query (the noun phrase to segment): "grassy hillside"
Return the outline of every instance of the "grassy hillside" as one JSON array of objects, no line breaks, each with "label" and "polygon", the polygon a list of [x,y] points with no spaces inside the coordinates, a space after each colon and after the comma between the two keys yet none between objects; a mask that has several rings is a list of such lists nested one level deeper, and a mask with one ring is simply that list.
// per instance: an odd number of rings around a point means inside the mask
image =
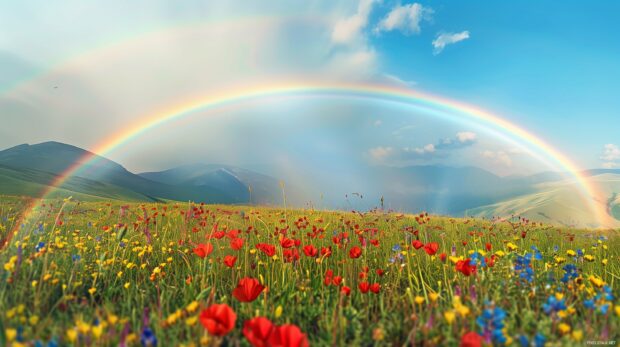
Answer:
[{"label": "grassy hillside", "polygon": [[[575,190],[573,182],[566,181],[551,182],[538,185],[538,192],[507,200],[502,202],[468,210],[466,214],[470,216],[490,218],[499,217],[509,217],[513,215],[521,216],[529,219],[557,225],[570,226],[582,228],[595,228],[599,226],[598,222],[586,203]],[[595,176],[587,177],[611,200],[607,201],[597,201],[596,204],[601,208],[610,210],[617,220],[613,226],[620,227],[619,208],[619,199],[613,197],[620,192],[620,174],[603,174]]]},{"label": "grassy hillside", "polygon": [[216,205],[164,204],[129,204],[115,201],[78,203],[47,200],[15,235],[11,233],[25,204],[24,199],[0,199],[0,241],[12,236],[0,250],[0,344],[52,342],[65,346],[159,345],[164,346],[333,346],[455,346],[466,341],[477,347],[484,338],[496,346],[544,340],[551,345],[579,345],[589,340],[613,339],[620,326],[617,283],[620,270],[620,241],[616,233],[589,232],[524,223],[493,223],[472,219],[456,219],[375,212],[363,214],[358,213]]}]

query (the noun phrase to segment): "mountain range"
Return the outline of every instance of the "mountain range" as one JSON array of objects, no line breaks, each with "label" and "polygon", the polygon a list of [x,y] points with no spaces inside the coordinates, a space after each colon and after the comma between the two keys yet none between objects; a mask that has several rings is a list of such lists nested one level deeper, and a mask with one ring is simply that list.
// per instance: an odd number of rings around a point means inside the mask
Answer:
[{"label": "mountain range", "polygon": [[[278,178],[235,166],[200,163],[185,165],[157,172],[132,173],[120,164],[77,147],[59,142],[45,142],[33,145],[23,144],[0,151],[0,194],[13,195],[39,196],[51,186],[60,175],[75,167],[80,167],[56,189],[51,190],[50,197],[65,197],[70,195],[83,200],[111,199],[152,202],[170,200],[230,204],[255,204],[278,205],[282,203],[282,189],[279,182],[287,178]],[[405,212],[427,211],[458,216],[466,215],[489,218],[517,215],[553,224],[583,227],[598,227],[597,223],[575,190],[573,184],[560,173],[546,172],[528,176],[514,176],[502,177],[476,167],[420,166],[396,167],[374,166],[362,173],[365,189],[358,193],[342,181],[324,201],[323,208],[367,209],[379,206],[381,197],[386,202],[384,207]],[[597,169],[584,172],[586,179],[594,181],[605,193],[607,200],[600,202],[616,220],[620,220],[620,170]],[[300,206],[312,199],[287,186],[287,203]]]}]

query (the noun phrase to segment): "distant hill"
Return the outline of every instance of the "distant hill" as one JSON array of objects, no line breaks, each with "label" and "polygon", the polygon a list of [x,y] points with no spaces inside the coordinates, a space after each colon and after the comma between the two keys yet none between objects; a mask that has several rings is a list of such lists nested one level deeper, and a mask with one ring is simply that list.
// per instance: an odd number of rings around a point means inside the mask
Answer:
[{"label": "distant hill", "polygon": [[[120,165],[108,159],[99,156],[95,156],[87,161],[73,176],[84,179],[80,184],[70,180],[60,187],[69,192],[85,194],[89,196],[133,200],[147,200],[168,199],[185,201],[189,200],[213,203],[247,203],[249,199],[237,190],[226,191],[231,185],[222,186],[198,185],[180,183],[174,184],[151,180],[130,172]],[[77,147],[57,142],[46,142],[33,145],[24,144],[0,151],[0,165],[7,170],[1,178],[6,182],[21,177],[19,184],[0,184],[0,193],[9,194],[39,195],[32,192],[42,189],[56,177],[62,174],[68,169],[90,157],[92,153]]]},{"label": "distant hill", "polygon": [[142,177],[154,181],[171,185],[180,186],[205,187],[215,187],[226,192],[235,198],[254,203],[262,203],[273,204],[280,201],[280,195],[279,181],[272,177],[241,168],[226,165],[204,164],[193,164],[181,166],[160,172],[147,172],[138,174]]},{"label": "distant hill", "polygon": [[[600,227],[599,223],[579,194],[575,193],[574,183],[570,180],[556,181],[538,185],[536,192],[516,197],[492,204],[471,209],[465,212],[468,216],[489,218],[500,217],[521,216],[533,220],[554,224],[584,228],[588,227],[593,228]],[[600,201],[594,202],[601,207],[607,209],[616,220],[614,226],[620,228],[620,179],[620,174],[612,173],[606,173],[595,175],[594,171],[588,178],[601,189],[604,194],[608,197],[608,201]]]}]

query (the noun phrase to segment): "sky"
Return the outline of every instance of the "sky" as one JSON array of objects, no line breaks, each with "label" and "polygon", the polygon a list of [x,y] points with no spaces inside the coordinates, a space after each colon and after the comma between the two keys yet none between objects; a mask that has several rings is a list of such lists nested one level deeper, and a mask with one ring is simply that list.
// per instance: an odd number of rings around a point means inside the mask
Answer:
[{"label": "sky", "polygon": [[[92,149],[133,122],[190,99],[203,97],[222,91],[283,81],[323,81],[382,84],[417,90],[485,109],[535,134],[583,168],[620,168],[620,63],[620,24],[616,19],[620,3],[613,1],[531,1],[509,2],[469,1],[465,2],[357,1],[144,1],[24,0],[0,2],[0,148],[52,140]],[[145,132],[104,155],[135,171],[152,171],[195,162],[221,163],[249,167],[288,177],[325,175],[354,181],[356,172],[370,165],[406,166],[415,165],[477,166],[501,175],[526,174],[558,168],[514,136],[461,116],[414,105],[334,95],[299,97],[274,96],[240,103],[216,111],[199,111]]]}]

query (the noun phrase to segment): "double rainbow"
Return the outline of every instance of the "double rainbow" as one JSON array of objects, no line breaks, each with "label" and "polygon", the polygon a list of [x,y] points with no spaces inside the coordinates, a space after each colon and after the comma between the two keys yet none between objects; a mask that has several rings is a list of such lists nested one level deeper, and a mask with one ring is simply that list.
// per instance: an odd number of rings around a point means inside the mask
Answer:
[{"label": "double rainbow", "polygon": [[[309,82],[284,82],[268,85],[261,85],[214,94],[186,101],[148,115],[108,137],[92,149],[92,153],[84,157],[57,177],[51,185],[42,192],[41,199],[46,198],[81,168],[95,160],[98,155],[103,155],[148,131],[163,124],[199,112],[212,111],[244,102],[271,97],[290,96],[298,97],[323,95],[385,100],[412,105],[420,104],[444,111],[458,114],[507,134],[518,141],[535,149],[557,167],[570,174],[574,179],[581,195],[602,227],[612,226],[611,219],[600,199],[601,196],[593,183],[585,178],[581,170],[567,157],[555,149],[540,138],[515,124],[479,108],[452,100],[405,88],[379,84],[331,82]],[[27,209],[17,227],[31,218],[37,206],[36,200]]]}]

